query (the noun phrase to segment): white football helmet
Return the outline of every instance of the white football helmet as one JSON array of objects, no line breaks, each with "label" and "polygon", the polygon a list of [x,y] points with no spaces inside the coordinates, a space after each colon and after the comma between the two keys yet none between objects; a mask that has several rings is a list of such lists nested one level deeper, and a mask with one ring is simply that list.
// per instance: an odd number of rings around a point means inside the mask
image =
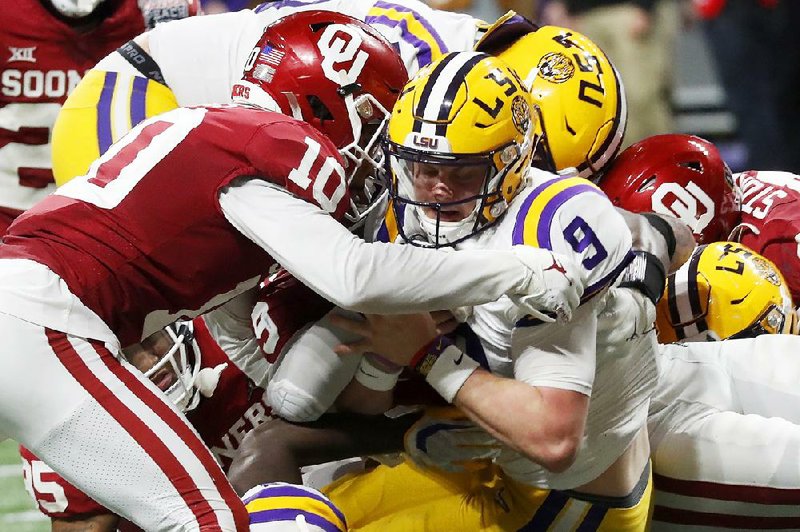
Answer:
[{"label": "white football helmet", "polygon": [[105,0],[48,0],[55,9],[62,15],[69,18],[81,18],[89,15]]},{"label": "white football helmet", "polygon": [[169,364],[176,376],[176,381],[164,392],[167,396],[182,412],[189,412],[197,406],[202,396],[211,397],[218,383],[220,374],[228,364],[222,364],[212,368],[202,368],[201,351],[194,337],[193,326],[191,321],[173,323],[163,329],[174,343],[164,356],[148,370],[143,374],[150,379]]}]

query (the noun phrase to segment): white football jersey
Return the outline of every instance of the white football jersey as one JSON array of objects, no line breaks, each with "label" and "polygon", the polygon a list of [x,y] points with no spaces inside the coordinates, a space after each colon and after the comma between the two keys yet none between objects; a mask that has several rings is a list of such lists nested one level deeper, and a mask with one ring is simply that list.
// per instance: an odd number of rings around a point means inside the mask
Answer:
[{"label": "white football jersey", "polygon": [[534,170],[531,183],[515,199],[499,223],[457,246],[497,249],[523,244],[545,248],[569,256],[584,269],[586,288],[582,303],[569,324],[543,323],[529,317],[518,319],[507,298],[475,308],[467,323],[481,339],[487,364],[493,372],[533,385],[568,389],[591,396],[585,435],[575,463],[563,473],[553,474],[510,448],[505,448],[496,460],[511,476],[520,481],[545,488],[568,489],[580,486],[596,478],[618,458],[646,422],[649,399],[656,382],[655,352],[656,342],[652,332],[626,344],[626,350],[610,349],[597,338],[598,321],[605,306],[605,295],[631,258],[631,235],[623,219],[601,191],[589,181],[575,177],[562,177]]},{"label": "white football jersey", "polygon": [[659,383],[652,400],[648,422],[655,483],[655,508],[653,530],[673,530],[678,522],[688,530],[712,523],[720,527],[744,529],[767,528],[797,529],[800,522],[799,500],[800,472],[796,462],[800,449],[800,394],[796,383],[800,377],[800,337],[792,335],[761,335],[756,338],[660,345],[658,357]]},{"label": "white football jersey", "polygon": [[435,10],[416,0],[375,1],[371,0],[346,0],[294,1],[268,2],[253,10],[191,18],[160,25],[149,33],[150,54],[162,70],[166,83],[172,89],[180,106],[225,102],[229,101],[231,88],[241,77],[248,56],[266,26],[284,16],[303,10],[328,10],[349,15],[364,21],[382,33],[398,50],[410,75],[448,52],[471,50],[479,36],[479,20],[464,14]]}]

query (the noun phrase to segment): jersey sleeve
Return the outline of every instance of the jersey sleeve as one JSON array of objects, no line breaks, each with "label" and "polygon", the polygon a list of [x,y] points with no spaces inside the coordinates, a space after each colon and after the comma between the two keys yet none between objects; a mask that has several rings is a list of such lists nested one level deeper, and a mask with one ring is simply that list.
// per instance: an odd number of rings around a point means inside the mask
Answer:
[{"label": "jersey sleeve", "polygon": [[334,145],[324,136],[311,126],[302,122],[288,118],[284,120],[277,120],[261,127],[248,143],[245,149],[245,155],[259,176],[287,191],[291,194],[321,208],[338,220],[342,219],[349,205],[349,193],[343,160]]},{"label": "jersey sleeve", "polygon": [[409,73],[413,75],[416,71],[450,52],[471,51],[476,41],[481,21],[465,14],[433,9],[425,4],[415,0],[374,1],[364,20],[384,35],[398,50]]},{"label": "jersey sleeve", "polygon": [[[435,309],[446,309],[495,301],[503,294],[517,290],[525,283],[527,270],[511,251],[503,250],[476,250],[446,251],[378,243],[365,243],[318,208],[304,201],[299,201],[261,179],[250,179],[223,190],[219,197],[221,210],[233,227],[265,250],[279,263],[301,281],[338,306],[365,313],[404,313]],[[397,274],[411,271],[431,274],[411,277]]]},{"label": "jersey sleeve", "polygon": [[232,84],[241,78],[246,57],[263,30],[263,26],[252,11],[244,10],[238,12],[192,17],[158,25],[147,34],[150,54],[161,69],[167,84],[173,92],[180,106],[186,106],[229,102]]},{"label": "jersey sleeve", "polygon": [[585,301],[610,286],[633,258],[631,233],[623,218],[601,190],[588,180],[576,177],[567,177],[546,180],[529,193],[518,212],[513,232],[513,245],[523,244],[546,249],[569,256],[583,268],[586,279],[586,286],[582,300]]},{"label": "jersey sleeve", "polygon": [[532,386],[541,386],[569,390],[591,396],[596,366],[596,352],[597,310],[596,305],[601,303],[597,299],[580,306],[568,324],[544,324],[537,327],[519,326],[513,329],[511,350],[514,367],[514,377]]},{"label": "jersey sleeve", "polygon": [[39,510],[50,518],[66,518],[111,513],[107,509],[68,482],[25,447],[20,446],[20,455],[22,459],[23,477],[26,489],[33,498]]}]

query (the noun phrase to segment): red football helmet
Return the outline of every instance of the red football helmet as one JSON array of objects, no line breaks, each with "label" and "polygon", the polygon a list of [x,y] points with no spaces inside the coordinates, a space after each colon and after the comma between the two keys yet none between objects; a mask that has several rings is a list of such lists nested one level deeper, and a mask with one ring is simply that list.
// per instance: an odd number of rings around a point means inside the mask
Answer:
[{"label": "red football helmet", "polygon": [[[397,98],[408,78],[408,74],[398,53],[377,31],[358,19],[329,11],[304,11],[284,17],[267,27],[251,53],[245,65],[243,78],[232,87],[232,100],[282,112],[308,123],[322,132],[337,146],[345,161],[349,180],[364,163],[372,166],[373,173],[381,168],[379,136]],[[376,202],[375,180],[367,179],[364,204],[351,206],[357,211],[351,217],[362,220],[369,206]]]},{"label": "red football helmet", "polygon": [[615,205],[634,212],[655,212],[676,217],[688,225],[699,243],[707,243],[726,239],[738,221],[738,207],[730,170],[713,144],[699,137],[681,134],[669,134],[650,137],[629,147],[620,154],[598,184]]}]

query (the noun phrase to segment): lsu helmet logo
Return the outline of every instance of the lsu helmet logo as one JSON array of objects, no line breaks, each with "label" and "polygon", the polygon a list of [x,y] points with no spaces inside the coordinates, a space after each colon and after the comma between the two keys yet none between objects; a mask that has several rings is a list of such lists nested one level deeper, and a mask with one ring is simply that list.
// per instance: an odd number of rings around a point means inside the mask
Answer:
[{"label": "lsu helmet logo", "polygon": [[437,136],[428,136],[413,132],[407,138],[406,146],[413,146],[425,150],[448,152],[450,151],[450,145],[446,138]]},{"label": "lsu helmet logo", "polygon": [[776,270],[768,261],[763,258],[755,255],[752,259],[755,272],[774,286],[780,286],[781,280]]},{"label": "lsu helmet logo", "polygon": [[522,134],[526,134],[530,127],[530,122],[531,118],[530,107],[524,98],[518,95],[513,100],[511,105],[512,115],[512,121],[517,130]]},{"label": "lsu helmet logo", "polygon": [[559,52],[549,52],[541,58],[537,67],[539,76],[544,79],[553,83],[563,83],[572,78],[575,72],[575,64],[566,56]]}]

